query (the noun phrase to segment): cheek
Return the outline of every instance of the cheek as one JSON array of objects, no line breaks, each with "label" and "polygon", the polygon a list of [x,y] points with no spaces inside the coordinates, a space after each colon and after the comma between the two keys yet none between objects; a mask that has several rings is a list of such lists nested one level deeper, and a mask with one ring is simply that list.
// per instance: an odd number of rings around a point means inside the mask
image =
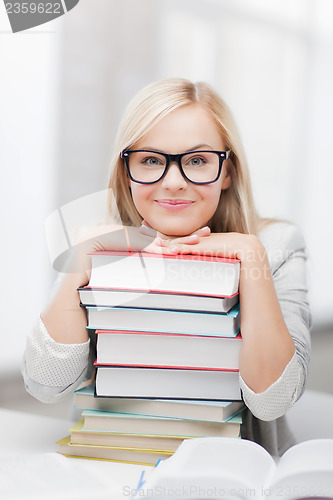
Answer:
[{"label": "cheek", "polygon": [[221,194],[221,187],[218,185],[209,185],[211,186],[206,186],[202,192],[201,193],[201,197],[203,201],[204,201],[207,208],[209,211],[209,209],[215,211],[218,205]]},{"label": "cheek", "polygon": [[151,190],[151,186],[144,186],[144,185],[131,182],[131,191],[133,203],[140,214],[143,215],[141,212],[145,209],[146,202],[148,201],[150,194]]}]

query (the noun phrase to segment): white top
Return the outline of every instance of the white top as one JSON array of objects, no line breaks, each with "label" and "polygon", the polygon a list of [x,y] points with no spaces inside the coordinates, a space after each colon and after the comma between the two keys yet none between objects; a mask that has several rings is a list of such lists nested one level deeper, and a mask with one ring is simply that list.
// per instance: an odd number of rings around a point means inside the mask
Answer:
[{"label": "white top", "polygon": [[[284,222],[268,224],[258,235],[266,250],[268,257],[276,291],[287,327],[295,343],[296,352],[278,380],[262,393],[254,393],[240,376],[240,385],[245,403],[254,417],[266,421],[271,421],[283,415],[294,404],[304,391],[307,377],[310,354],[310,338],[311,314],[307,296],[306,267],[307,254],[304,240],[299,230],[294,225]],[[28,392],[41,401],[49,403],[57,401],[77,388],[82,382],[90,377],[93,369],[93,351],[90,347],[91,340],[80,344],[63,344],[54,342],[40,318],[28,335],[25,354],[22,365],[22,372]]]}]

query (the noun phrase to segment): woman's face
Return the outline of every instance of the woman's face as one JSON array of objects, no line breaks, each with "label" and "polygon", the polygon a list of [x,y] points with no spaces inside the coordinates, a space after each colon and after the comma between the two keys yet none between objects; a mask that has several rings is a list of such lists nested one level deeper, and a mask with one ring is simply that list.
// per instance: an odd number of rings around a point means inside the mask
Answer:
[{"label": "woman's face", "polygon": [[[129,181],[131,189],[133,201],[140,215],[154,228],[161,233],[171,236],[187,235],[206,225],[216,211],[222,190],[230,186],[230,179],[227,172],[228,159],[223,164],[222,173],[219,179],[214,183],[205,185],[197,185],[187,181],[182,175],[176,162],[171,164],[165,177],[155,184],[145,185]],[[149,149],[171,154],[176,154],[194,150],[210,150],[225,151],[225,146],[214,121],[205,109],[199,103],[179,108],[165,117],[159,122],[132,147],[132,149]]]}]

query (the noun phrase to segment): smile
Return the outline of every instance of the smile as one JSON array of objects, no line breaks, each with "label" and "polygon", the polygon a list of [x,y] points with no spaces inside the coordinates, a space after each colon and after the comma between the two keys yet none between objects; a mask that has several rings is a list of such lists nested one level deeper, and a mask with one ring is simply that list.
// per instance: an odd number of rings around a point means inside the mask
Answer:
[{"label": "smile", "polygon": [[159,206],[168,210],[176,211],[178,210],[182,210],[190,206],[194,203],[194,201],[181,199],[158,199],[154,201],[159,205],[157,206]]}]

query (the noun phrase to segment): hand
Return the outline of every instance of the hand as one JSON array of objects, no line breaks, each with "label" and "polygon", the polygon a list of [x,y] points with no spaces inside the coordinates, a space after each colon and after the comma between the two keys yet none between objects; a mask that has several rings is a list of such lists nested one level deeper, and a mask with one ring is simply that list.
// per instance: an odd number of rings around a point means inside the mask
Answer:
[{"label": "hand", "polygon": [[[257,259],[259,254],[262,260],[266,252],[256,236],[248,234],[234,233],[206,233],[205,228],[196,231],[193,235],[168,240],[164,239],[157,243],[166,248],[172,248],[173,253],[188,254],[196,254],[229,258],[236,258],[243,262],[252,262]],[[202,237],[202,230],[204,235]]]},{"label": "hand", "polygon": [[155,242],[162,250],[165,255],[167,248],[174,253],[179,253],[179,245],[183,244],[186,245],[194,245],[200,242],[200,238],[205,237],[210,235],[210,228],[206,226],[197,230],[190,234],[179,237],[170,237],[153,229],[144,219],[141,226],[138,230],[143,234],[153,236],[156,238]]}]

